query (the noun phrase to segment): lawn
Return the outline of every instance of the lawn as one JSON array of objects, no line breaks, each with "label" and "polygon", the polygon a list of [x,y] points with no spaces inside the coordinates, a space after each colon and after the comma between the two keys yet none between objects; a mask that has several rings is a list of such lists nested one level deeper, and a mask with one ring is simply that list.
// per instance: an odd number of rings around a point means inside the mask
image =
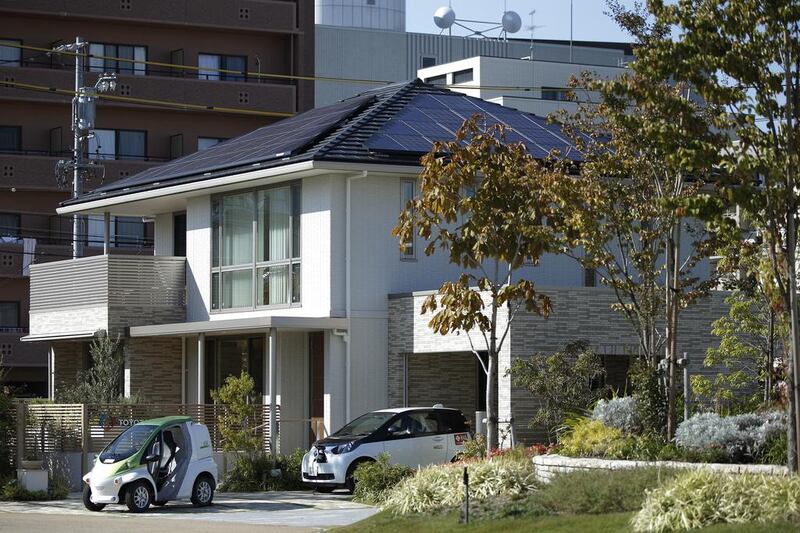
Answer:
[{"label": "lawn", "polygon": [[[431,516],[427,515],[415,515],[407,517],[396,517],[387,511],[383,511],[372,517],[340,530],[344,533],[396,532],[421,533],[457,532],[485,533],[499,531],[510,533],[535,531],[540,532],[563,532],[590,531],[594,533],[615,532],[626,532],[631,531],[628,525],[633,513],[618,513],[595,515],[575,515],[547,516],[534,518],[493,520],[472,523],[468,528],[460,523],[458,513]],[[798,530],[796,524],[754,524],[720,524],[701,530],[710,533],[760,533],[768,530],[772,533],[794,532]]]}]

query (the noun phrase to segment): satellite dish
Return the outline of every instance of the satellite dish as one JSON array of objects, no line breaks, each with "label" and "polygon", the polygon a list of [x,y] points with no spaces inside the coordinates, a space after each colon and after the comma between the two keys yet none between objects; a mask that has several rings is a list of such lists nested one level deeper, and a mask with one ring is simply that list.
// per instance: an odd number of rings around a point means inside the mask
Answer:
[{"label": "satellite dish", "polygon": [[503,14],[502,21],[502,26],[504,30],[508,33],[516,33],[521,29],[522,23],[520,15],[513,11],[507,11]]},{"label": "satellite dish", "polygon": [[456,20],[456,16],[455,12],[452,8],[447,6],[439,7],[434,14],[434,21],[435,25],[441,29],[447,29],[451,27]]}]

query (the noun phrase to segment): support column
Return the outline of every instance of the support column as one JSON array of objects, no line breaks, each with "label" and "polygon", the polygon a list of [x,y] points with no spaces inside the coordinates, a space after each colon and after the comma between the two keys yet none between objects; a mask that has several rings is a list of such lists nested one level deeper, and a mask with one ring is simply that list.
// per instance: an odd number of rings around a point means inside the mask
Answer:
[{"label": "support column", "polygon": [[205,333],[199,333],[197,340],[198,343],[197,348],[197,391],[196,404],[205,404]]},{"label": "support column", "polygon": [[325,331],[324,369],[324,422],[329,434],[334,433],[347,423],[346,414],[346,345],[342,337],[335,335],[330,331]]},{"label": "support column", "polygon": [[182,335],[181,340],[181,403],[185,405],[187,397],[186,390],[186,376],[187,372],[186,355],[186,337]]},{"label": "support column", "polygon": [[268,336],[269,356],[268,367],[269,365],[269,431],[271,442],[270,451],[274,454],[278,453],[280,449],[277,418],[277,403],[278,399],[277,394],[278,387],[277,368],[277,330],[274,328],[270,328]]},{"label": "support column", "polygon": [[104,224],[103,245],[104,255],[109,255],[110,251],[110,214],[107,210],[104,214]]},{"label": "support column", "polygon": [[54,402],[55,398],[55,353],[53,344],[51,343],[48,350],[48,399]]}]

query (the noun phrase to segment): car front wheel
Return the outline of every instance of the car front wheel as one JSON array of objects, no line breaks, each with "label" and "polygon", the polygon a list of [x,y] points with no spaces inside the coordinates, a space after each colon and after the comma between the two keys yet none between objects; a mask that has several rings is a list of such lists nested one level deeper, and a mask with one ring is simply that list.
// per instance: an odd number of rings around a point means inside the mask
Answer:
[{"label": "car front wheel", "polygon": [[85,508],[93,512],[97,512],[101,511],[105,508],[105,504],[96,504],[91,501],[91,490],[88,484],[85,484],[83,488],[82,498]]},{"label": "car front wheel", "polygon": [[150,488],[146,481],[141,480],[136,482],[135,482],[127,488],[125,495],[125,503],[130,511],[136,513],[141,513],[147,510],[152,500],[152,496]]}]

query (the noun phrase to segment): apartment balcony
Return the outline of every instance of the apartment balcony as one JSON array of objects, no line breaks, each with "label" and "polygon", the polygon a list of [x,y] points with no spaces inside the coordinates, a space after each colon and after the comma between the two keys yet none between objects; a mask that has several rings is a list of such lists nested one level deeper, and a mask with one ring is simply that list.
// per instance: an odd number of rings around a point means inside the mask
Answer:
[{"label": "apartment balcony", "polygon": [[21,327],[19,328],[0,328],[0,362],[4,368],[19,367],[47,367],[47,353],[46,346],[22,342],[20,338],[28,334],[28,328]]},{"label": "apartment balcony", "polygon": [[112,254],[32,265],[30,271],[30,334],[24,339],[28,341],[67,339],[88,337],[98,330],[106,330],[113,334],[124,334],[127,327],[185,321],[185,257],[116,255]]},{"label": "apartment balcony", "polygon": [[248,0],[240,2],[221,2],[217,0],[161,0],[157,2],[112,2],[102,1],[76,2],[68,0],[0,0],[0,9],[22,13],[31,12],[37,13],[47,12],[70,18],[112,19],[126,21],[133,23],[160,23],[172,25],[238,29],[247,31],[288,33],[297,31],[297,0]]},{"label": "apartment balcony", "polygon": [[[118,74],[117,95],[134,98],[166,101],[192,105],[227,107],[266,112],[295,113],[296,88],[292,81],[271,80],[264,78],[246,79],[233,81],[200,79],[194,71],[179,70],[175,72],[167,71],[150,72],[146,75]],[[71,90],[74,85],[74,71],[72,66],[43,62],[34,62],[18,67],[0,67],[0,99],[25,100],[69,104],[69,98],[52,92],[23,90],[2,83],[6,81]],[[141,104],[102,100],[99,106],[144,108]],[[86,85],[93,85],[98,75],[94,72],[86,72]],[[153,106],[162,109],[170,109],[163,106]]]}]

